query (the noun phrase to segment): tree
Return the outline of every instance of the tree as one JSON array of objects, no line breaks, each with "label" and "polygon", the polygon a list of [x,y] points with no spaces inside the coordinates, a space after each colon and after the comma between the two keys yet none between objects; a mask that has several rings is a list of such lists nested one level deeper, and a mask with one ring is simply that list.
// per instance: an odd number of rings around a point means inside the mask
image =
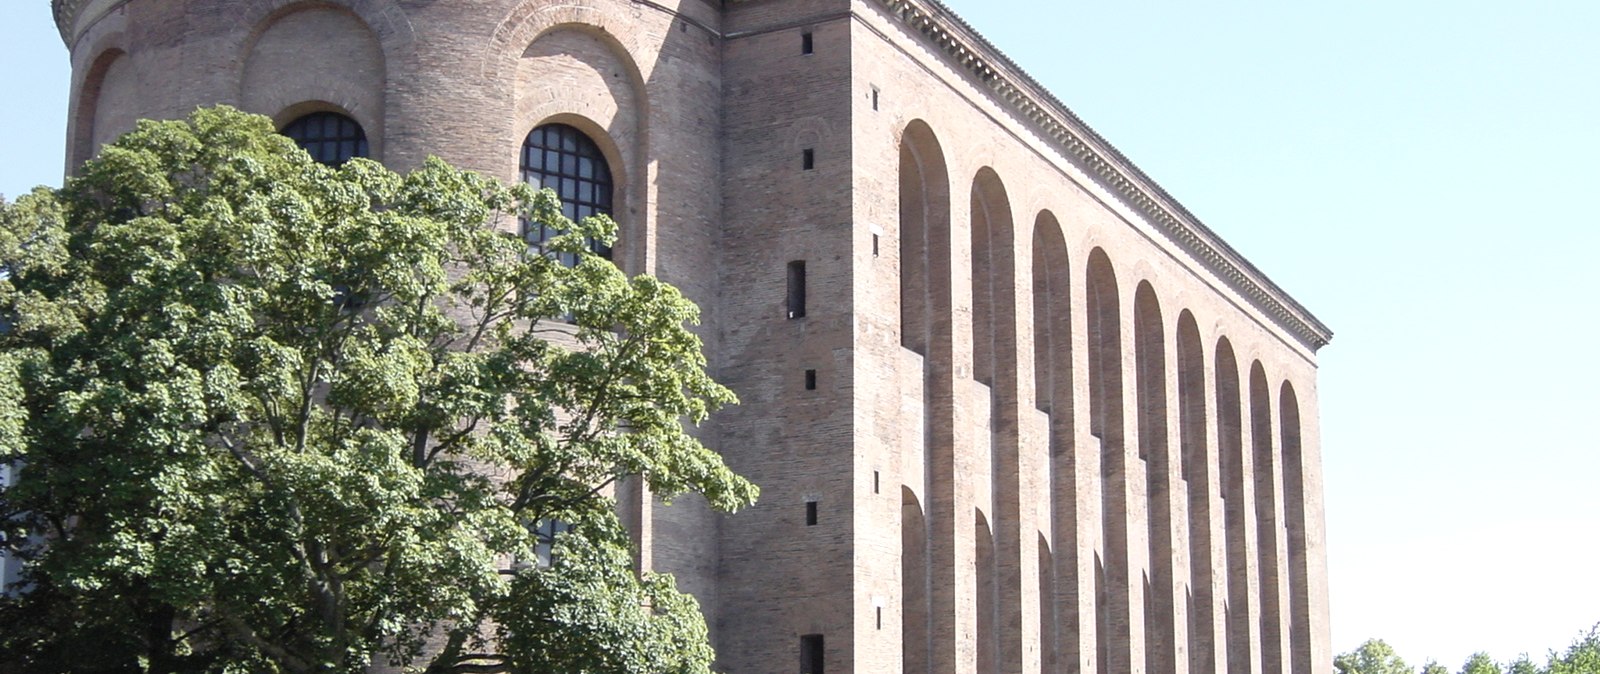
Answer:
[{"label": "tree", "polygon": [[1419,674],[1449,674],[1448,669],[1436,661],[1429,659],[1419,671]]},{"label": "tree", "polygon": [[1395,652],[1388,644],[1379,639],[1369,639],[1353,651],[1337,656],[1334,663],[1335,669],[1339,674],[1412,674],[1412,670]]},{"label": "tree", "polygon": [[1511,662],[1505,667],[1506,674],[1539,674],[1540,670],[1532,661],[1526,653],[1517,656],[1519,657]]},{"label": "tree", "polygon": [[1546,674],[1600,674],[1600,623],[1589,629],[1587,633],[1582,635],[1563,653],[1551,653],[1545,670]]},{"label": "tree", "polygon": [[[0,210],[0,389],[0,461],[23,466],[20,482],[0,493],[5,547],[27,560],[26,592],[0,603],[0,668],[27,671],[360,671],[369,664],[399,663],[430,672],[707,672],[711,656],[698,606],[665,575],[637,575],[606,487],[633,475],[662,497],[695,492],[724,512],[752,504],[757,492],[684,428],[734,397],[705,373],[695,306],[669,285],[646,275],[630,277],[588,252],[587,238],[611,239],[615,226],[604,218],[569,223],[553,194],[500,184],[431,159],[404,177],[363,159],[332,169],[315,163],[261,118],[220,107],[198,111],[186,121],[142,122],[58,191],[39,189]],[[512,233],[522,216],[561,233],[533,249]],[[557,253],[576,255],[576,266],[560,265]]]},{"label": "tree", "polygon": [[1485,652],[1478,652],[1471,655],[1463,665],[1460,674],[1503,674],[1502,668]]}]

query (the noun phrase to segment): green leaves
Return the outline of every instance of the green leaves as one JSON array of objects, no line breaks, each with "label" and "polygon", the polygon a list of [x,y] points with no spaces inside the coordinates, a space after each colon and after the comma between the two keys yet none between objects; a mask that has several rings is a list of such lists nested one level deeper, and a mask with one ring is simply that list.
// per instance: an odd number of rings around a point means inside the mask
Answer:
[{"label": "green leaves", "polygon": [[[62,669],[52,650],[93,637],[106,668],[226,671],[356,671],[385,660],[440,672],[492,663],[502,671],[706,672],[711,658],[698,610],[666,577],[635,575],[607,485],[637,475],[663,498],[694,491],[728,512],[749,505],[758,493],[685,429],[734,397],[705,374],[695,306],[668,284],[623,272],[587,252],[586,238],[614,238],[609,219],[566,222],[553,195],[501,184],[432,159],[405,177],[358,158],[335,170],[315,163],[261,118],[217,107],[198,111],[187,121],[143,122],[59,191],[36,190],[0,213],[0,462],[25,461],[24,480],[0,493],[6,543],[28,558],[31,592],[0,602],[0,650],[22,671]],[[577,524],[558,544],[560,564],[528,567],[539,541],[530,526],[547,518]],[[559,234],[534,251],[515,234],[520,217],[545,223]],[[556,252],[577,256],[576,266],[558,264]]]},{"label": "green leaves", "polygon": [[[1484,652],[1473,653],[1460,668],[1461,674],[1600,674],[1600,624],[1579,636],[1565,652],[1550,651],[1545,666],[1540,667],[1525,653],[1502,666]],[[1335,670],[1341,674],[1410,674],[1410,670],[1386,643],[1375,639],[1364,643],[1354,651],[1339,655],[1335,660]],[[1420,674],[1437,674],[1450,671],[1443,666],[1431,660],[1420,670]]]}]

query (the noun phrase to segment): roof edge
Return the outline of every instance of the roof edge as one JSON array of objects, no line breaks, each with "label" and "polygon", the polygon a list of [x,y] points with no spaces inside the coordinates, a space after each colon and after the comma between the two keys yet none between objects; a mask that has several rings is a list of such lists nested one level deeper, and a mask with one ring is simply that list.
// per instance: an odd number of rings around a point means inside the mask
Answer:
[{"label": "roof edge", "polygon": [[1313,352],[1332,341],[1333,331],[1220,237],[981,34],[938,0],[874,0],[894,17],[921,34],[991,90],[998,102],[1006,105],[1093,174],[1095,178],[1141,213],[1172,241],[1190,253]]},{"label": "roof edge", "polygon": [[52,13],[61,38],[70,46],[71,38],[69,33],[72,22],[72,15],[76,13],[77,6],[82,0],[52,0]]}]

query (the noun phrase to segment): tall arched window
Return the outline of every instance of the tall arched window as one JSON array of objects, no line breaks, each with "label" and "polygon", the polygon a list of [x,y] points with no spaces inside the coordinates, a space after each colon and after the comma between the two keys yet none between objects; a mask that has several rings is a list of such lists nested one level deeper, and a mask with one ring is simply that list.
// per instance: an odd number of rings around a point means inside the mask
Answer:
[{"label": "tall arched window", "polygon": [[360,124],[348,116],[336,112],[320,111],[301,116],[284,127],[280,133],[294,140],[318,162],[331,166],[339,166],[353,157],[368,157],[368,140]]},{"label": "tall arched window", "polygon": [[[565,124],[547,124],[534,129],[524,142],[520,163],[523,182],[537,188],[549,188],[555,191],[561,200],[564,216],[576,222],[586,217],[612,213],[613,181],[609,166],[597,144],[580,130]],[[530,244],[537,245],[554,235],[544,224],[531,221],[524,223],[524,236]],[[611,247],[591,241],[591,249],[599,256],[610,259]],[[576,264],[575,255],[562,255],[563,264]]]}]

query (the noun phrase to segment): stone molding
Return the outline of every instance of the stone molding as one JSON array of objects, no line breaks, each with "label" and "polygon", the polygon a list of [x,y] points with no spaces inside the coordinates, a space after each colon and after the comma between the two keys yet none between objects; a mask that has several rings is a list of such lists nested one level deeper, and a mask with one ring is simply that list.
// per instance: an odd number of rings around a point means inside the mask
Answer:
[{"label": "stone molding", "polygon": [[84,0],[52,0],[53,16],[62,39],[70,46],[72,42],[72,37],[69,33],[70,28],[81,4],[83,4]]}]

